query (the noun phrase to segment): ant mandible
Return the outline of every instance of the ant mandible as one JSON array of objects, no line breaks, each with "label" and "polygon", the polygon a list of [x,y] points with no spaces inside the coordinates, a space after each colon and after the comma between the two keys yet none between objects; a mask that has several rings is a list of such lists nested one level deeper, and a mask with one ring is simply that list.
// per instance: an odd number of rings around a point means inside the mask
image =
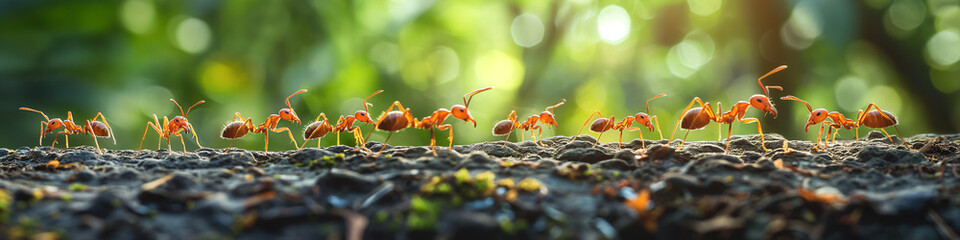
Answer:
[{"label": "ant mandible", "polygon": [[419,121],[415,119],[415,128],[419,128],[425,130],[429,129],[431,138],[430,146],[432,147],[433,153],[436,157],[436,141],[434,133],[434,129],[448,131],[448,138],[449,144],[448,148],[452,148],[453,138],[452,125],[448,124],[443,124],[446,119],[451,115],[455,118],[463,120],[465,122],[472,122],[476,128],[476,122],[471,115],[468,108],[473,96],[477,94],[495,88],[492,86],[481,88],[468,93],[463,96],[464,105],[455,105],[449,110],[442,108],[438,109],[429,116],[423,118]]},{"label": "ant mandible", "polygon": [[[69,135],[74,134],[84,134],[89,133],[93,135],[98,154],[102,154],[97,138],[99,137],[112,138],[115,145],[116,141],[110,126],[102,113],[98,112],[93,119],[87,120],[83,127],[77,126],[74,122],[72,116],[72,112],[68,112],[67,120],[62,120],[59,118],[50,119],[41,111],[26,107],[20,107],[19,110],[29,111],[39,113],[44,117],[46,121],[41,121],[40,130],[40,138],[39,142],[42,146],[42,140],[46,133],[55,131],[62,126],[64,130],[57,133],[53,142],[52,147],[56,144],[57,138],[60,134],[64,134],[66,143],[65,146],[69,148]],[[103,121],[97,121],[98,118]]]},{"label": "ant mandible", "polygon": [[[557,120],[556,122],[553,111],[556,108],[563,105],[566,100],[562,98],[557,104],[550,106],[546,107],[545,110],[538,115],[533,115],[528,118],[525,122],[519,124],[518,128],[524,131],[529,130],[533,139],[541,146],[545,146],[539,139],[538,141],[538,136],[542,139],[542,127],[538,125],[538,121],[544,125],[549,128],[552,124],[556,130],[558,126]],[[537,130],[539,135],[535,136],[534,137],[533,130]],[[522,137],[522,141],[524,141]]]},{"label": "ant mandible", "polygon": [[358,110],[352,115],[346,117],[342,116],[338,119],[336,125],[333,130],[337,135],[337,145],[340,145],[340,132],[352,132],[354,136],[356,145],[359,146],[364,147],[365,141],[359,126],[354,126],[354,122],[358,121],[371,124],[375,124],[369,116],[368,107],[373,105],[365,101],[380,93],[384,90],[378,90],[363,100],[363,104],[364,110]]},{"label": "ant mandible", "polygon": [[[699,97],[695,97],[684,110],[682,115],[678,119],[670,139],[674,139],[675,134],[678,127],[688,130],[686,134],[678,147],[678,151],[681,148],[690,130],[695,130],[702,129],[712,121],[722,124],[731,124],[728,128],[728,136],[725,150],[725,154],[729,149],[729,143],[733,122],[738,121],[746,124],[751,123],[756,123],[758,132],[761,138],[761,147],[767,152],[771,151],[765,147],[765,140],[759,120],[755,118],[743,118],[747,109],[752,106],[757,109],[772,114],[775,118],[777,115],[777,109],[772,105],[769,95],[769,89],[775,89],[782,90],[781,86],[763,86],[761,80],[772,74],[787,68],[785,64],[774,69],[762,76],[758,78],[757,82],[764,94],[757,94],[750,97],[749,102],[741,101],[735,104],[730,111],[719,114],[722,110],[722,106],[719,101],[716,112],[710,108],[710,103],[704,104]],[[690,109],[694,103],[698,103],[700,107]],[[721,128],[718,128],[718,140],[721,136],[719,134]]]},{"label": "ant mandible", "polygon": [[[329,121],[324,113],[320,113],[315,120],[315,121],[307,126],[304,131],[304,143],[302,147],[306,145],[309,140],[313,139],[317,139],[317,147],[320,147],[322,137],[331,132],[334,131],[334,127],[330,125]],[[319,121],[322,116],[323,121]]]},{"label": "ant mandible", "polygon": [[300,148],[288,127],[276,128],[281,119],[286,120],[300,124],[300,120],[290,103],[289,99],[296,95],[308,91],[305,89],[301,89],[286,98],[285,102],[288,107],[279,110],[278,114],[273,114],[267,117],[264,123],[254,127],[251,117],[245,119],[239,112],[235,112],[233,121],[224,127],[221,133],[221,137],[227,139],[235,139],[243,136],[250,132],[264,134],[265,140],[265,152],[268,151],[269,139],[269,132],[274,132],[279,133],[285,130],[296,148]]},{"label": "ant mandible", "polygon": [[184,113],[181,106],[174,99],[170,99],[181,111],[182,116],[175,116],[171,122],[166,116],[162,119],[164,120],[162,126],[155,113],[153,114],[153,118],[156,123],[148,121],[139,147],[138,148],[138,154],[142,149],[142,145],[148,130],[152,128],[154,130],[159,134],[158,139],[158,149],[160,149],[160,142],[163,138],[167,138],[168,142],[168,150],[172,150],[170,142],[170,135],[180,136],[181,142],[185,153],[186,151],[185,144],[183,140],[183,136],[179,132],[183,130],[190,131],[194,136],[197,144],[200,149],[202,147],[192,125],[188,121],[186,117],[192,108],[206,101],[201,100],[189,107],[186,113]]}]

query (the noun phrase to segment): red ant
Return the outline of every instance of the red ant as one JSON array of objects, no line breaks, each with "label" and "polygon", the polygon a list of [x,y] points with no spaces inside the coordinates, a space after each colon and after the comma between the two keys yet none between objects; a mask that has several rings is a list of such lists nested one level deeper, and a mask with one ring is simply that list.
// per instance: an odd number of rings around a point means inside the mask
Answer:
[{"label": "red ant", "polygon": [[[611,115],[609,119],[604,119],[599,111],[595,111],[580,129],[571,141],[572,142],[595,114],[601,117],[597,119],[591,124],[590,130],[596,132],[600,133],[593,147],[595,147],[603,133],[612,129],[620,132],[618,143],[618,151],[620,151],[622,146],[622,135],[624,130],[630,131],[637,130],[642,143],[642,148],[645,149],[645,142],[643,142],[642,132],[640,132],[640,128],[631,128],[633,122],[646,126],[653,132],[655,128],[651,122],[656,121],[657,126],[656,128],[659,132],[659,122],[656,116],[651,117],[646,113],[640,112],[632,116],[625,117],[621,122],[614,123],[615,117]],[[666,96],[666,94],[661,94],[651,98],[646,101],[647,112],[649,112],[649,101],[661,97]],[[662,132],[660,132],[661,140],[662,138]]]},{"label": "red ant", "polygon": [[183,140],[183,137],[180,133],[181,130],[190,131],[194,136],[197,144],[200,149],[202,147],[192,125],[188,121],[186,117],[192,108],[206,101],[201,100],[189,107],[186,113],[183,112],[182,107],[173,99],[169,99],[180,109],[182,116],[175,116],[171,122],[166,116],[162,119],[164,120],[162,126],[155,113],[153,114],[153,118],[156,123],[148,121],[139,147],[138,148],[138,154],[142,149],[142,145],[148,130],[152,128],[154,130],[159,134],[158,139],[158,150],[160,147],[160,142],[163,138],[167,138],[168,142],[168,150],[172,150],[170,142],[170,135],[180,136],[181,142],[185,153],[186,151],[185,144]]},{"label": "red ant", "polygon": [[356,121],[364,122],[371,124],[375,124],[369,116],[368,109],[368,105],[373,106],[365,101],[380,93],[384,90],[378,90],[363,100],[364,110],[357,110],[354,115],[346,116],[340,116],[333,130],[337,135],[337,145],[340,145],[340,132],[352,132],[354,136],[357,146],[362,146],[365,142],[359,126],[353,126]]},{"label": "red ant", "polygon": [[[757,81],[764,94],[757,94],[750,97],[749,102],[741,101],[735,104],[730,111],[718,114],[722,110],[722,106],[718,101],[718,107],[716,111],[712,110],[709,103],[704,104],[699,97],[695,97],[683,111],[684,114],[677,120],[671,139],[673,139],[678,126],[688,130],[677,150],[681,148],[690,130],[695,130],[702,129],[712,121],[722,124],[731,124],[728,128],[728,135],[725,153],[729,151],[729,140],[731,133],[733,121],[738,121],[746,124],[751,123],[756,123],[758,132],[761,138],[761,147],[767,152],[771,151],[765,147],[765,140],[759,120],[755,118],[743,118],[747,109],[751,106],[759,110],[772,114],[774,118],[777,116],[777,109],[772,105],[769,95],[769,89],[775,89],[782,90],[781,86],[763,86],[761,80],[772,74],[787,68],[787,65],[782,65],[761,76]],[[698,103],[700,107],[690,109],[694,103]],[[718,135],[720,130],[718,127]]]},{"label": "red ant", "polygon": [[[870,103],[866,109],[858,112],[858,119],[855,125],[857,140],[859,140],[859,135],[858,130],[859,126],[865,126],[870,128],[879,129],[886,135],[892,144],[893,142],[891,135],[886,132],[884,128],[892,126],[896,129],[903,145],[912,151],[917,152],[908,145],[897,127],[898,122],[893,114],[887,111],[881,109],[874,103]],[[870,110],[872,106],[875,110]]]},{"label": "red ant", "polygon": [[[257,126],[254,126],[251,118],[247,118],[244,122],[244,117],[238,112],[235,113],[233,121],[224,127],[221,133],[221,137],[227,139],[235,139],[243,136],[250,132],[264,134],[265,140],[265,152],[268,151],[269,139],[269,131],[279,133],[285,131],[293,142],[295,147],[300,148],[288,127],[277,128],[277,124],[282,119],[300,124],[300,119],[292,108],[289,99],[296,95],[308,91],[305,89],[301,89],[286,98],[285,102],[288,107],[279,110],[278,114],[273,114],[267,117],[264,123]],[[238,122],[237,118],[241,119]]]},{"label": "red ant", "polygon": [[[320,138],[333,131],[334,131],[334,127],[330,125],[329,121],[324,113],[320,113],[314,122],[310,124],[305,128],[304,133],[304,143],[302,147],[306,145],[309,140],[314,139]],[[318,139],[317,144],[318,149],[321,143],[320,139]],[[325,120],[320,121],[321,116]]]},{"label": "red ant", "polygon": [[[782,100],[792,100],[800,102],[804,104],[810,113],[808,117],[807,123],[804,128],[804,132],[808,131],[809,126],[819,124],[817,123],[822,123],[817,137],[817,141],[814,149],[817,150],[820,145],[820,141],[824,127],[824,126],[828,126],[832,133],[832,129],[842,127],[838,124],[833,122],[828,122],[824,121],[830,116],[826,109],[822,108],[814,109],[805,101],[791,95],[790,95],[779,98]],[[785,144],[784,149],[785,151],[790,152],[789,148]],[[825,141],[824,146],[824,150],[827,146]],[[838,116],[842,118],[842,115]],[[829,138],[829,132],[827,136]]]},{"label": "red ant", "polygon": [[[545,110],[538,115],[533,115],[528,118],[525,122],[520,123],[517,128],[523,131],[531,131],[531,136],[540,146],[546,146],[539,140],[537,136],[539,136],[542,140],[542,127],[537,125],[538,121],[544,124],[549,128],[552,124],[556,130],[558,124],[554,117],[553,110],[558,107],[563,105],[566,100],[562,98],[557,104],[550,106],[546,107]],[[533,133],[534,129],[538,131],[538,135],[535,137]],[[521,133],[522,141],[524,141]]]},{"label": "red ant", "polygon": [[[504,141],[503,147],[505,147],[513,130],[520,128],[521,123],[519,122],[515,109],[508,114],[507,118],[496,123],[491,133],[495,136],[500,136],[507,135],[507,137]],[[525,135],[521,133],[521,136]]]},{"label": "red ant", "polygon": [[452,116],[465,122],[472,122],[476,128],[476,122],[471,115],[468,108],[469,104],[472,100],[473,95],[492,89],[494,88],[491,86],[472,91],[463,96],[464,105],[455,105],[449,110],[442,108],[438,109],[430,115],[419,120],[414,119],[414,124],[415,128],[426,129],[430,130],[431,141],[430,145],[433,149],[433,153],[436,157],[436,141],[434,133],[434,129],[448,131],[448,138],[449,144],[448,148],[452,148],[453,135],[452,130],[452,125],[448,124],[443,124],[447,117]]},{"label": "red ant", "polygon": [[[413,117],[409,108],[405,109],[399,101],[395,101],[386,111],[381,114],[374,128],[377,129],[390,132],[389,133],[381,148],[374,156],[378,156],[385,149],[387,142],[392,135],[392,133],[412,126],[415,127],[417,123],[416,119]],[[393,112],[393,107],[397,107],[399,110]],[[369,139],[369,135],[368,137],[365,139]],[[372,134],[372,130],[370,134]]]},{"label": "red ant", "polygon": [[[57,133],[53,142],[52,147],[56,144],[57,138],[60,134],[64,134],[66,143],[65,146],[69,148],[69,135],[74,134],[84,134],[89,133],[94,136],[94,139],[98,154],[102,154],[97,138],[98,137],[113,138],[114,144],[116,144],[115,136],[113,137],[112,129],[107,122],[103,114],[99,112],[91,120],[86,120],[86,124],[82,127],[76,125],[73,120],[72,113],[68,111],[68,115],[67,120],[62,120],[58,118],[50,119],[41,111],[26,107],[20,107],[19,110],[35,112],[41,114],[46,120],[46,122],[41,121],[40,130],[40,145],[42,145],[42,139],[46,133],[55,131],[62,126],[64,130]],[[104,121],[97,121],[98,118]]]}]

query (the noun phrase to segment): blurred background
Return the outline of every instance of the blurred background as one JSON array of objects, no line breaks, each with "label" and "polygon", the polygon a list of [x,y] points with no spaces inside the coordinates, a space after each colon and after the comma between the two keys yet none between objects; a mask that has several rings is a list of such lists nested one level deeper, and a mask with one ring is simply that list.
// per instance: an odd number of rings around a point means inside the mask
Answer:
[{"label": "blurred background", "polygon": [[[666,0],[602,1],[578,0],[534,1],[446,0],[190,1],[121,0],[0,0],[0,125],[4,126],[0,147],[36,146],[41,115],[16,109],[25,105],[64,119],[68,110],[81,122],[103,112],[117,134],[117,145],[100,143],[105,149],[136,148],[150,115],[174,117],[181,114],[168,99],[175,98],[185,107],[201,99],[207,100],[188,115],[204,147],[223,148],[231,143],[218,137],[221,129],[237,111],[259,123],[285,106],[283,99],[300,88],[310,90],[290,100],[303,122],[302,126],[283,121],[278,126],[291,128],[301,144],[303,128],[321,112],[334,119],[362,108],[361,99],[382,88],[386,91],[370,100],[374,117],[398,99],[419,118],[461,102],[461,95],[478,88],[495,85],[496,89],[476,95],[470,109],[478,123],[476,128],[450,117],[457,145],[502,139],[491,135],[491,127],[514,109],[524,119],[565,98],[568,102],[555,110],[560,129],[544,131],[544,137],[573,134],[594,110],[620,118],[645,110],[644,100],[661,93],[669,95],[651,102],[650,113],[659,117],[666,138],[682,110],[694,96],[727,107],[761,92],[755,78],[782,64],[790,67],[763,82],[784,87],[784,91],[770,91],[781,114],[776,119],[751,109],[746,116],[760,118],[765,132],[812,141],[817,132],[802,132],[808,111],[799,103],[778,100],[783,95],[794,95],[810,102],[813,107],[839,111],[852,118],[871,101],[898,115],[902,134],[955,133],[960,127],[960,41],[960,2],[953,0],[874,0],[852,1],[818,0]],[[392,145],[428,145],[428,131],[406,130],[392,136]],[[250,135],[236,141],[233,145],[257,151],[263,147],[262,135]],[[294,149],[286,134],[271,133],[271,150]],[[715,123],[703,130],[692,132],[688,140],[716,140]],[[736,123],[733,134],[756,134],[754,127]],[[72,145],[93,145],[89,135],[73,137]],[[145,148],[156,148],[157,134],[148,132]],[[387,133],[377,131],[370,140],[383,141]],[[344,134],[340,143],[353,145],[352,135]],[[657,133],[643,129],[645,138],[659,139]],[[601,141],[616,141],[616,133],[606,133]],[[323,139],[323,145],[335,144],[333,133]],[[438,145],[446,145],[445,133],[438,133]],[[359,123],[365,135],[373,126]],[[840,137],[853,138],[853,132],[842,131]],[[197,148],[188,136],[188,150]],[[52,142],[52,134],[44,139],[45,146]]]}]

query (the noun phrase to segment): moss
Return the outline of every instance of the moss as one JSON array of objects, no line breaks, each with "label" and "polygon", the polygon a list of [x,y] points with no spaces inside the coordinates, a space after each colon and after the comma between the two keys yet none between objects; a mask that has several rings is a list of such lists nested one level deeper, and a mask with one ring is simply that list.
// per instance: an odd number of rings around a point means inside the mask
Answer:
[{"label": "moss", "polygon": [[335,158],[342,160],[345,159],[345,154],[343,153],[337,153],[335,156]]},{"label": "moss", "polygon": [[0,223],[4,224],[9,220],[10,206],[12,199],[8,192],[4,189],[0,189]]},{"label": "moss", "polygon": [[495,187],[495,183],[494,182],[495,178],[495,174],[490,171],[486,171],[480,173],[476,175],[476,185],[477,189],[486,193],[491,193]]},{"label": "moss", "polygon": [[525,178],[525,179],[521,181],[517,184],[517,188],[524,191],[530,192],[534,192],[539,191],[542,185],[542,184],[539,180],[532,178]]},{"label": "moss", "polygon": [[502,186],[508,188],[514,188],[515,184],[514,180],[511,178],[505,178],[507,179],[502,179],[499,181],[497,183],[498,186]]},{"label": "moss", "polygon": [[459,170],[454,174],[456,183],[458,186],[463,184],[463,183],[471,181],[469,171],[464,168],[462,168]]},{"label": "moss", "polygon": [[71,202],[72,200],[72,195],[68,193],[64,193],[61,197],[61,199],[65,202]]},{"label": "moss", "polygon": [[416,196],[411,199],[411,208],[412,212],[407,216],[407,221],[410,228],[416,230],[430,230],[434,229],[438,220],[440,211],[442,210],[443,204],[439,202],[427,200],[418,196]]},{"label": "moss", "polygon": [[446,194],[450,193],[451,191],[452,190],[450,185],[446,183],[441,183],[437,185],[436,190],[437,193]]}]

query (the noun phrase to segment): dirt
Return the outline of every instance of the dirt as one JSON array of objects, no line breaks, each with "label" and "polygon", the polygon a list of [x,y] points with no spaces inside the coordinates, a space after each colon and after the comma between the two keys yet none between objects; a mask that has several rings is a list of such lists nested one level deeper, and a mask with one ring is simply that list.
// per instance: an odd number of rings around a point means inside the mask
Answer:
[{"label": "dirt", "polygon": [[[337,146],[278,152],[202,148],[193,152],[110,150],[99,156],[92,147],[0,149],[0,239],[55,237],[74,239],[321,238],[385,239],[491,239],[565,238],[572,239],[620,238],[705,239],[847,239],[934,239],[955,237],[960,227],[959,135],[917,135],[906,142],[919,152],[908,151],[896,138],[894,145],[877,131],[858,141],[841,140],[823,152],[813,151],[810,141],[791,140],[789,154],[782,149],[784,139],[774,134],[767,135],[767,152],[761,152],[758,136],[734,136],[729,153],[724,154],[724,142],[688,142],[678,151],[676,142],[646,140],[644,150],[639,139],[624,144],[619,152],[616,143],[602,143],[592,149],[595,138],[583,135],[571,142],[569,137],[543,138],[543,147],[531,141],[503,145],[503,141],[439,148],[436,156],[424,146],[390,146],[378,157],[355,147]],[[378,150],[383,144],[369,141],[365,147]]]}]

